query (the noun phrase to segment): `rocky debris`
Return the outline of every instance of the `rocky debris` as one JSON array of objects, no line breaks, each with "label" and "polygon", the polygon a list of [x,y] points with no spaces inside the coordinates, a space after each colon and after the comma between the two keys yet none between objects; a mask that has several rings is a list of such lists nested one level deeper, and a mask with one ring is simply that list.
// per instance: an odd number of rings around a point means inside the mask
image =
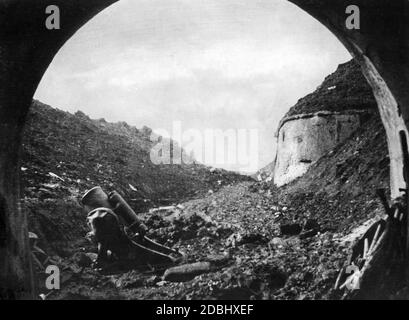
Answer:
[{"label": "rocky debris", "polygon": [[227,265],[230,260],[231,262],[231,258],[230,254],[226,253],[227,254],[211,254],[207,256],[206,260],[216,267],[221,267]]},{"label": "rocky debris", "polygon": [[123,274],[118,277],[111,277],[111,281],[115,286],[116,287],[120,289],[133,289],[141,287],[145,285],[150,285],[155,284],[159,281],[156,281],[160,278],[155,276],[148,279],[146,279],[142,276],[140,272],[135,270],[132,270],[128,272]]},{"label": "rocky debris", "polygon": [[180,241],[185,241],[190,239],[208,237],[217,238],[225,229],[215,222],[208,216],[205,213],[201,212],[190,213],[179,210],[177,215],[164,215],[158,211],[154,211],[150,213],[145,222],[149,229],[148,236],[153,238],[168,245],[172,245]]},{"label": "rocky debris", "polygon": [[[258,283],[259,288],[263,286],[261,279],[267,279],[267,282],[265,284],[268,288],[268,289],[273,291],[283,287],[286,283],[288,276],[284,271],[276,266],[272,265],[273,266],[265,265],[261,265],[255,269],[255,273],[257,274],[258,279],[257,283]],[[254,281],[253,283],[253,288],[254,286]]]},{"label": "rocky debris", "polygon": [[269,239],[264,235],[259,233],[233,233],[226,241],[226,247],[235,247],[247,244],[260,245],[268,243]]},{"label": "rocky debris", "polygon": [[270,189],[271,184],[264,181],[259,181],[259,182],[252,184],[249,187],[249,191],[253,192],[262,193]]},{"label": "rocky debris", "polygon": [[97,254],[96,253],[92,253],[78,252],[80,253],[76,253],[73,257],[75,263],[80,267],[91,267],[93,263],[97,258]]},{"label": "rocky debris", "polygon": [[28,222],[31,230],[37,234],[39,238],[38,243],[46,252],[66,257],[73,254],[72,250],[79,241],[83,241],[84,235],[89,231],[85,222],[85,215],[77,200],[72,198],[54,199],[48,199],[44,200],[38,199],[26,198],[22,200],[22,206],[28,217]]},{"label": "rocky debris", "polygon": [[183,210],[183,206],[180,205],[176,206],[172,205],[174,206],[168,206],[150,209],[149,212],[152,216],[158,216],[162,217],[165,221],[169,221],[171,222],[178,218]]},{"label": "rocky debris", "polygon": [[283,248],[286,243],[286,240],[280,237],[274,237],[269,243],[270,246],[274,249],[279,249]]},{"label": "rocky debris", "polygon": [[334,112],[352,109],[359,109],[363,110],[367,109],[371,109],[375,110],[377,106],[373,93],[369,85],[363,75],[360,66],[354,59],[349,62],[339,65],[336,71],[332,74],[326,77],[324,81],[314,92],[299,100],[296,105],[289,110],[286,116],[291,116],[299,114],[316,112],[325,110]]}]

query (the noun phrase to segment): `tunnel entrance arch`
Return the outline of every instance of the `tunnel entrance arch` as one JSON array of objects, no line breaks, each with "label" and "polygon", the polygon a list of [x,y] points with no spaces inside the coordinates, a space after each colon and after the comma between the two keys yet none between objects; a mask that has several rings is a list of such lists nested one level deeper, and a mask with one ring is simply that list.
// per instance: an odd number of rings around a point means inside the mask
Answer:
[{"label": "tunnel entrance arch", "polygon": [[[44,28],[44,13],[49,1],[43,0],[28,3],[22,0],[0,0],[0,176],[0,295],[4,298],[33,298],[33,285],[28,246],[26,218],[19,208],[19,148],[26,115],[37,87],[44,73],[58,51],[71,36],[83,25],[104,9],[118,0],[75,0],[69,1],[55,0],[53,4],[58,6],[63,14],[61,19],[62,29],[50,31]],[[376,2],[369,0],[358,0],[353,3],[361,9],[361,30],[348,30],[345,26],[345,11],[350,3],[345,0],[289,0],[317,19],[336,35],[362,66],[363,72],[373,89],[387,134],[391,166],[391,188],[393,197],[399,196],[399,188],[405,187],[402,171],[403,163],[399,134],[407,131],[409,118],[409,93],[406,88],[409,81],[408,45],[409,25],[407,18],[409,14],[409,2],[402,0],[396,1],[380,0]]]}]

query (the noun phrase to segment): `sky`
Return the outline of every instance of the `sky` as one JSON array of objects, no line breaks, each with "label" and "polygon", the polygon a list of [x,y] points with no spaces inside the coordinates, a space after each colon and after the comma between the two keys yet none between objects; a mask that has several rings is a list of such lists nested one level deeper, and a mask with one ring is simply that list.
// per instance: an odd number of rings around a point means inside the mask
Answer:
[{"label": "sky", "polygon": [[[205,137],[204,132],[237,132],[238,152],[251,153],[246,161],[213,161],[212,157],[197,159],[207,164],[228,169],[250,172],[262,167],[272,161],[275,155],[275,141],[274,134],[281,118],[300,98],[313,91],[327,75],[335,71],[338,64],[348,61],[351,57],[338,40],[323,26],[299,8],[285,0],[121,0],[98,15],[75,34],[59,52],[47,71],[34,97],[59,109],[74,112],[81,110],[93,118],[104,118],[108,121],[125,121],[140,128],[146,125],[163,134],[167,133],[173,138],[175,127],[181,128],[182,132],[195,132]],[[255,141],[253,132],[257,132],[257,147],[246,149],[244,141]],[[174,136],[183,146],[186,141]]]}]

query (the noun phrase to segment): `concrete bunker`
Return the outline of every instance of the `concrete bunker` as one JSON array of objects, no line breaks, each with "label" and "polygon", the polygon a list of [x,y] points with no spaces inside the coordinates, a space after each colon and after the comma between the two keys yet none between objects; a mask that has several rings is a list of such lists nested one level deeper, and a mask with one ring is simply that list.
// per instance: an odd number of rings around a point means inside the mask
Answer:
[{"label": "concrete bunker", "polygon": [[276,186],[282,186],[305,174],[309,167],[327,153],[343,142],[362,126],[363,122],[372,114],[376,113],[377,105],[372,90],[362,74],[358,64],[353,60],[339,66],[335,72],[328,76],[320,86],[312,93],[299,100],[287,113],[281,121],[276,132],[277,149],[275,167],[272,174]]}]

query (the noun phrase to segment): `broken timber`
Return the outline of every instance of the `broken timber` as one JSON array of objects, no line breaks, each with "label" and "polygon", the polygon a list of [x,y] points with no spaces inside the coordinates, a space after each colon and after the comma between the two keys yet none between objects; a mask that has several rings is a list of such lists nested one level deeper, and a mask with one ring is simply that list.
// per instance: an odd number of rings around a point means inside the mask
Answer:
[{"label": "broken timber", "polygon": [[384,194],[380,193],[380,197],[384,205],[388,216],[386,220],[382,219],[374,224],[357,243],[354,247],[346,265],[342,268],[335,285],[335,293],[339,299],[383,299],[388,298],[402,288],[404,284],[405,269],[407,264],[406,246],[407,230],[407,216],[406,195],[396,200],[392,207],[388,207]]}]

